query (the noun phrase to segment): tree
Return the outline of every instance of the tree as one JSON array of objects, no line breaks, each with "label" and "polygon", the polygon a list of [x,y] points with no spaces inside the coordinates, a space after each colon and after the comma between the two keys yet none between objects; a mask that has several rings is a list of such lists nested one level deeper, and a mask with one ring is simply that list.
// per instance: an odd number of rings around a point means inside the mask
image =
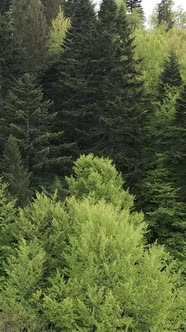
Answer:
[{"label": "tree", "polygon": [[[109,200],[105,189],[108,182],[108,193],[113,185],[115,198],[121,196],[121,178],[108,160],[90,157],[82,156],[75,164],[75,176],[70,179],[70,192],[76,196],[67,200],[66,204],[71,223],[71,232],[68,243],[63,252],[65,264],[64,269],[59,269],[56,274],[50,278],[50,284],[45,293],[42,308],[45,316],[55,329],[70,331],[77,329],[108,331],[129,330],[156,330],[163,332],[167,329],[179,329],[184,323],[184,309],[178,309],[185,303],[180,293],[175,297],[173,284],[176,288],[176,276],[173,272],[174,268],[169,257],[162,248],[155,245],[145,250],[143,237],[146,227],[144,223],[142,214],[130,212],[127,204],[121,205]],[[101,198],[101,188],[103,194]],[[109,177],[110,181],[106,182]]]},{"label": "tree", "polygon": [[71,23],[69,18],[65,18],[64,13],[61,7],[60,6],[59,11],[55,19],[52,20],[52,26],[50,31],[49,44],[49,51],[53,56],[58,54],[59,53],[60,53],[66,34],[66,33],[70,27]]},{"label": "tree", "polygon": [[1,0],[0,7],[0,14],[3,14],[8,11],[9,8],[11,4],[11,0]]},{"label": "tree", "polygon": [[[144,114],[144,109],[142,112],[143,96],[143,84],[138,71],[138,61],[135,61],[133,40],[125,12],[121,6],[118,10],[115,5],[115,13],[111,6],[108,6],[106,1],[103,1],[100,10],[99,18],[100,52],[100,59],[102,59],[101,68],[102,69],[99,90],[97,100],[101,102],[96,106],[99,110],[98,117],[97,139],[95,141],[95,148],[94,153],[101,155],[107,156],[113,159],[117,167],[126,177],[126,183],[136,194],[135,183],[137,189],[137,182],[140,177],[140,173],[142,169],[142,161]],[[102,42],[106,35],[108,39],[104,45]],[[112,6],[114,6],[114,1],[112,1]]]},{"label": "tree", "polygon": [[24,206],[28,204],[31,193],[29,188],[30,184],[30,178],[31,174],[29,174],[25,168],[21,159],[21,156],[18,145],[14,137],[10,135],[7,142],[5,146],[4,153],[3,158],[4,156],[3,165],[3,173],[2,173],[4,178],[9,184],[9,189],[12,195],[15,195],[17,198],[17,205],[20,206]]},{"label": "tree", "polygon": [[32,185],[36,186],[43,185],[49,181],[50,183],[49,172],[52,176],[51,167],[55,173],[54,166],[58,168],[63,166],[66,159],[62,152],[62,141],[57,143],[64,133],[55,131],[53,122],[56,114],[50,113],[50,108],[52,104],[50,100],[44,100],[43,93],[40,86],[38,86],[35,77],[29,74],[26,74],[18,80],[16,85],[12,89],[7,97],[5,105],[7,131],[13,135],[18,141],[22,158],[29,173],[32,172]]},{"label": "tree", "polygon": [[2,177],[0,180],[0,252],[1,256],[0,267],[0,277],[4,276],[5,274],[5,269],[4,265],[7,260],[8,256],[14,252],[15,244],[16,242],[15,237],[13,234],[14,226],[16,218],[17,210],[15,206],[15,200],[11,198],[8,192],[8,184],[3,182]]},{"label": "tree", "polygon": [[136,8],[139,12],[143,13],[142,5],[141,4],[142,0],[126,0],[126,3],[128,12],[132,13],[135,8],[136,11]]},{"label": "tree", "polygon": [[49,26],[50,26],[52,21],[56,18],[59,12],[59,7],[63,6],[64,0],[42,0],[43,6],[44,4],[44,9],[45,15],[47,19]]},{"label": "tree", "polygon": [[7,277],[1,290],[1,296],[0,305],[1,309],[0,318],[0,326],[3,331],[22,331],[27,330],[34,331],[39,330],[42,326],[42,322],[37,311],[37,299],[44,270],[45,252],[36,240],[33,241],[28,244],[23,238],[20,242],[15,254],[10,256],[6,265],[6,269]]},{"label": "tree", "polygon": [[158,5],[158,25],[165,24],[167,29],[167,31],[171,29],[173,27],[174,23],[173,18],[172,7],[173,3],[172,0],[161,0],[161,1]]},{"label": "tree", "polygon": [[21,43],[22,47],[26,50],[27,58],[27,62],[28,70],[32,72],[38,69],[39,66],[43,65],[47,52],[48,28],[44,12],[44,8],[41,0],[30,0],[25,2],[24,0],[15,0],[12,7],[13,15],[13,19],[15,27],[15,38]]},{"label": "tree", "polygon": [[172,126],[170,126],[169,135],[170,140],[171,144],[170,150],[168,152],[168,163],[172,173],[172,176],[176,184],[180,189],[179,197],[182,202],[186,202],[186,184],[185,186],[186,175],[185,171],[186,167],[186,146],[185,142],[186,136],[186,115],[185,111],[186,105],[186,84],[184,84],[179,96],[178,97],[176,103],[176,112],[175,117],[172,122]]},{"label": "tree", "polygon": [[159,91],[159,97],[161,101],[164,99],[166,91],[169,88],[176,88],[181,86],[183,82],[181,76],[180,71],[180,67],[176,54],[174,50],[171,50],[171,51],[168,58],[164,61],[162,73],[160,74]]},{"label": "tree", "polygon": [[92,68],[94,65],[95,57],[94,59],[96,43],[94,36],[95,34],[96,16],[93,4],[88,0],[80,0],[82,1],[75,2],[73,15],[71,18],[71,26],[66,35],[63,45],[63,49],[57,58],[57,61],[53,63],[46,71],[44,77],[42,78],[48,97],[54,98],[54,107],[58,114],[57,116],[56,127],[64,129],[64,141],[70,145],[74,143],[72,150],[73,156],[75,158],[88,146],[90,146],[90,132],[94,122],[94,113],[95,96],[93,74]]},{"label": "tree", "polygon": [[182,257],[184,250],[185,246],[185,242],[184,240],[185,236],[186,224],[186,212],[183,204],[179,199],[179,189],[174,189],[174,183],[171,178],[171,173],[166,167],[167,162],[164,155],[159,154],[157,157],[156,163],[154,163],[154,169],[150,170],[146,173],[146,178],[144,182],[144,190],[145,194],[144,203],[144,212],[146,212],[146,218],[150,226],[151,231],[150,236],[150,242],[158,241],[158,243],[163,244],[167,247],[168,251],[181,260],[183,259]]},{"label": "tree", "polygon": [[[25,53],[23,49],[22,49],[20,45],[14,37],[14,32],[15,34],[14,28],[12,24],[12,18],[11,13],[7,13],[0,16],[0,118],[3,114],[3,107],[4,99],[8,91],[12,86],[15,80],[19,78],[23,74],[25,70]],[[1,150],[2,154],[2,145],[0,142]]]}]

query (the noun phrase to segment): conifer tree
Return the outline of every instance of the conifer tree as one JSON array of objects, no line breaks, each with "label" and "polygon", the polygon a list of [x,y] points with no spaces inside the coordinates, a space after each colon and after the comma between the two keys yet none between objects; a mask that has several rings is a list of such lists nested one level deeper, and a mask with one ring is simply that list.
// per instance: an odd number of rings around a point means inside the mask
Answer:
[{"label": "conifer tree", "polygon": [[[52,64],[52,66],[48,68],[43,78],[45,89],[49,98],[54,98],[55,109],[58,113],[56,126],[64,130],[64,139],[67,144],[75,143],[73,153],[75,159],[90,143],[90,130],[94,122],[94,106],[96,98],[95,86],[92,67],[94,66],[95,56],[95,35],[96,15],[94,10],[94,6],[90,0],[81,0],[74,3],[74,8],[73,15],[71,18],[71,26],[66,35],[63,45],[63,49],[57,58],[57,62]],[[45,83],[49,80],[49,84]]]},{"label": "conifer tree", "polygon": [[173,50],[171,50],[171,51],[168,58],[164,61],[163,68],[162,72],[160,76],[160,80],[158,89],[159,91],[159,95],[160,101],[163,101],[164,98],[166,93],[166,89],[169,88],[179,88],[182,84],[183,83],[180,72],[180,65],[175,51]]},{"label": "conifer tree", "polygon": [[[112,6],[107,6],[107,1],[103,1],[100,9],[99,20],[99,30],[100,40],[105,35],[105,30],[110,41],[103,49],[101,44],[99,46],[102,51],[102,58],[104,63],[102,65],[102,81],[99,88],[102,94],[98,99],[102,101],[99,106],[98,121],[99,124],[97,132],[99,138],[96,140],[95,153],[106,155],[113,159],[117,167],[125,176],[127,180],[127,184],[133,190],[137,182],[141,175],[143,159],[142,152],[144,143],[143,140],[144,136],[143,132],[144,122],[144,109],[142,112],[143,96],[143,83],[140,79],[140,75],[137,69],[138,63],[134,57],[134,52],[133,39],[131,36],[131,31],[127,19],[126,14],[121,7],[113,12]],[[108,18],[108,22],[101,17]],[[114,1],[109,2],[114,6]],[[109,18],[112,15],[112,21]]]},{"label": "conifer tree", "polygon": [[8,191],[8,184],[4,182],[2,178],[0,180],[0,253],[1,257],[0,264],[0,278],[6,274],[5,272],[5,268],[4,264],[6,263],[8,256],[14,252],[16,240],[14,234],[14,226],[16,218],[17,210],[15,204],[15,199],[13,199],[10,195]]},{"label": "conifer tree", "polygon": [[12,86],[15,80],[23,74],[25,70],[25,52],[17,41],[14,37],[14,32],[15,34],[14,28],[12,24],[12,17],[11,13],[7,13],[4,15],[0,15],[0,113],[2,117],[2,110],[5,96],[7,92]]},{"label": "conifer tree", "polygon": [[0,5],[0,14],[3,14],[8,11],[9,8],[11,3],[11,0],[1,0]]},{"label": "conifer tree", "polygon": [[146,212],[146,219],[149,223],[151,232],[150,231],[149,238],[151,242],[158,240],[157,241],[158,243],[163,244],[167,247],[168,251],[172,253],[176,258],[183,260],[183,256],[185,245],[185,240],[184,242],[186,227],[186,212],[183,203],[179,199],[179,188],[175,190],[175,185],[172,179],[170,171],[166,167],[167,162],[164,155],[159,154],[153,169],[146,172],[146,178],[144,182],[144,212]]},{"label": "conifer tree", "polygon": [[30,196],[31,193],[29,189],[30,182],[30,178],[31,174],[29,174],[25,168],[21,159],[21,156],[18,145],[14,137],[10,135],[7,142],[5,146],[3,160],[3,177],[9,184],[9,190],[11,194],[16,196],[17,200],[17,205],[20,206],[24,206],[28,203]]},{"label": "conifer tree", "polygon": [[63,4],[64,0],[41,0],[44,6],[44,9],[45,15],[47,19],[48,24],[51,25],[52,20],[55,19],[59,11],[59,7],[63,6]]},{"label": "conifer tree", "polygon": [[41,0],[29,0],[25,2],[24,0],[15,0],[12,7],[13,15],[13,20],[15,27],[15,38],[21,43],[22,47],[26,49],[28,70],[32,72],[36,70],[39,66],[43,64],[46,56],[47,47],[48,31],[48,27],[46,19],[44,12],[44,8]]},{"label": "conifer tree", "polygon": [[170,149],[168,152],[169,160],[169,168],[171,166],[172,176],[176,184],[176,186],[180,188],[179,198],[182,202],[186,202],[186,110],[186,84],[184,84],[181,93],[177,99],[176,106],[176,111],[175,118],[172,122],[172,126],[170,126],[170,130],[169,135],[171,144]]},{"label": "conifer tree", "polygon": [[174,24],[172,10],[173,1],[171,0],[161,0],[161,1],[158,5],[158,18],[157,16],[158,21],[158,25],[165,24],[167,28],[167,31],[171,29],[172,28]]},{"label": "conifer tree", "polygon": [[[35,77],[29,74],[25,74],[19,79],[17,83],[12,89],[7,97],[5,105],[6,115],[6,120],[7,132],[11,133],[16,139],[18,142],[23,162],[28,170],[28,172],[32,172],[32,182],[38,185],[44,185],[44,179],[50,182],[50,176],[52,177],[56,170],[55,167],[63,167],[63,163],[66,159],[62,150],[62,139],[59,145],[59,141],[64,133],[60,132],[57,132],[54,127],[54,123],[55,113],[50,113],[50,109],[52,102],[48,100],[44,100],[41,88],[37,84]],[[53,168],[53,174],[51,171]]]},{"label": "conifer tree", "polygon": [[131,13],[132,13],[134,9],[139,10],[137,11],[143,12],[142,6],[141,4],[142,0],[126,0],[127,10]]}]

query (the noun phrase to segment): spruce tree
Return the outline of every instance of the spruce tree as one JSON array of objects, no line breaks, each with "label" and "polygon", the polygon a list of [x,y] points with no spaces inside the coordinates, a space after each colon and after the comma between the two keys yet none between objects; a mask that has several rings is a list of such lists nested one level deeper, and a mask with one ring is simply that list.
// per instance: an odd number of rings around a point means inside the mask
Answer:
[{"label": "spruce tree", "polygon": [[[99,34],[101,37],[99,46],[102,51],[102,57],[103,61],[102,70],[103,70],[99,88],[101,96],[98,91],[98,100],[100,100],[98,116],[98,126],[97,133],[98,137],[95,141],[95,153],[102,154],[113,159],[116,164],[118,169],[122,172],[127,180],[127,184],[135,193],[137,186],[137,182],[141,176],[143,160],[143,141],[144,135],[143,131],[144,123],[144,110],[142,110],[143,100],[143,84],[138,71],[138,61],[135,60],[134,53],[135,48],[133,44],[133,39],[131,36],[131,31],[127,19],[126,14],[121,7],[113,12],[112,6],[107,6],[107,2],[103,1],[100,9],[99,22]],[[102,38],[107,34],[109,42],[102,49]],[[110,1],[113,7],[115,1]],[[109,19],[112,14],[112,21]]]},{"label": "spruce tree", "polygon": [[185,245],[184,237],[185,239],[186,221],[186,213],[183,202],[179,201],[180,189],[175,187],[175,184],[171,175],[170,170],[166,168],[167,161],[165,155],[157,154],[156,158],[157,158],[153,169],[146,172],[146,176],[143,188],[144,195],[143,199],[144,201],[144,211],[146,214],[146,219],[150,226],[151,232],[148,234],[150,242],[156,241],[161,244],[164,244],[171,253],[178,259],[183,260],[183,256]]},{"label": "spruce tree", "polygon": [[35,77],[29,74],[25,74],[20,78],[12,89],[7,97],[5,104],[7,132],[11,133],[16,139],[19,145],[22,158],[25,165],[29,172],[32,172],[32,184],[39,186],[44,185],[45,181],[50,181],[54,175],[56,170],[55,167],[59,168],[63,167],[63,164],[66,159],[64,155],[62,140],[61,138],[63,134],[62,132],[57,132],[54,127],[54,123],[55,113],[50,113],[50,109],[52,102],[48,100],[44,100],[43,93],[40,87],[37,83]]},{"label": "spruce tree", "polygon": [[171,29],[172,28],[174,24],[172,11],[173,1],[171,0],[161,0],[161,1],[158,5],[158,15],[157,17],[158,21],[158,25],[165,24],[166,26],[167,31]]},{"label": "spruce tree", "polygon": [[31,193],[29,189],[30,182],[30,178],[31,174],[29,174],[25,168],[21,159],[21,156],[18,145],[14,137],[10,135],[7,142],[5,146],[3,158],[3,177],[9,184],[9,191],[10,191],[12,195],[16,196],[17,200],[17,205],[20,206],[24,206],[28,204]]},{"label": "spruce tree", "polygon": [[75,159],[90,143],[90,131],[94,121],[94,106],[96,98],[95,88],[96,84],[93,75],[93,69],[95,58],[95,36],[96,15],[94,10],[94,6],[90,0],[81,0],[74,3],[74,8],[73,15],[71,18],[71,26],[66,35],[63,45],[63,49],[57,58],[57,62],[52,64],[52,66],[48,68],[43,78],[44,88],[49,98],[54,98],[54,103],[55,109],[58,113],[56,125],[59,128],[64,130],[64,138],[66,143],[75,143],[73,153]]},{"label": "spruce tree", "polygon": [[45,15],[47,19],[48,24],[51,25],[52,20],[55,19],[59,11],[59,7],[62,6],[63,8],[63,4],[64,0],[41,0],[44,6],[44,9]]},{"label": "spruce tree", "polygon": [[158,89],[159,93],[159,98],[162,102],[166,94],[166,89],[169,88],[179,88],[182,84],[183,83],[180,72],[180,65],[175,51],[173,50],[171,50],[171,51],[168,58],[164,61],[163,68],[162,72],[160,76],[160,80]]},{"label": "spruce tree", "polygon": [[26,50],[27,58],[27,62],[28,70],[32,72],[38,69],[39,66],[43,65],[45,59],[47,54],[48,25],[46,19],[44,12],[44,8],[41,0],[27,0],[29,1],[21,0],[14,0],[12,8],[13,16],[13,20],[15,28],[15,38],[21,43],[22,47]]},{"label": "spruce tree", "polygon": [[7,13],[4,15],[0,15],[0,113],[2,117],[2,110],[5,96],[7,92],[12,86],[15,80],[23,74],[25,70],[25,53],[23,49],[14,36],[15,32],[14,28],[12,24],[12,13]]},{"label": "spruce tree", "polygon": [[186,84],[184,84],[183,88],[178,98],[177,97],[175,118],[172,122],[172,126],[170,126],[169,135],[170,140],[171,144],[168,152],[169,160],[169,168],[171,166],[172,176],[176,184],[176,186],[180,188],[179,198],[182,202],[186,202],[186,110]]}]

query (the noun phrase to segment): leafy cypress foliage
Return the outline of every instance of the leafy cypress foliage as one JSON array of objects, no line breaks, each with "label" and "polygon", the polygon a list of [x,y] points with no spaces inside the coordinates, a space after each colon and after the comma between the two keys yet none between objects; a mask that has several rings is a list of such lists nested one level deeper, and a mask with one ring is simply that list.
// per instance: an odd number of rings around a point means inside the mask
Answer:
[{"label": "leafy cypress foliage", "polygon": [[167,31],[172,28],[174,24],[172,10],[173,1],[171,0],[161,0],[161,1],[158,5],[158,25],[165,24],[167,28]]},{"label": "leafy cypress foliage", "polygon": [[5,180],[9,183],[9,189],[11,193],[11,194],[16,195],[17,199],[17,203],[19,206],[23,206],[28,204],[31,193],[29,189],[30,182],[30,178],[31,174],[29,174],[25,168],[21,159],[21,156],[18,145],[15,139],[12,135],[10,135],[4,149],[3,172],[3,176]]},{"label": "leafy cypress foliage", "polygon": [[159,97],[161,101],[165,98],[166,90],[166,89],[171,88],[176,88],[181,86],[183,82],[181,77],[180,70],[180,65],[178,61],[177,56],[174,50],[171,50],[168,59],[166,59],[163,65],[163,69],[161,75],[160,74],[159,91]]}]

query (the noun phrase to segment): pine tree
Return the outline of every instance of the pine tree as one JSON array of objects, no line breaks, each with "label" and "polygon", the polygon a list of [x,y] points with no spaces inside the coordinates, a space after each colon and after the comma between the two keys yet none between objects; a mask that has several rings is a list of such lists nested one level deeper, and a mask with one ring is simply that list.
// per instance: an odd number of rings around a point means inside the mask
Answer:
[{"label": "pine tree", "polygon": [[157,16],[158,21],[158,25],[165,24],[167,28],[167,31],[171,29],[172,28],[174,24],[172,11],[172,7],[173,3],[172,0],[161,0],[161,1],[158,5],[158,18]]},{"label": "pine tree", "polygon": [[[54,123],[55,113],[50,113],[50,109],[52,102],[48,100],[44,100],[41,88],[37,85],[36,80],[31,74],[26,74],[19,79],[17,83],[12,89],[7,97],[5,105],[6,117],[7,132],[11,133],[16,139],[19,145],[22,159],[29,172],[32,172],[32,184],[36,184],[38,186],[43,185],[45,180],[50,182],[50,177],[54,176],[56,171],[55,167],[59,168],[63,167],[66,157],[64,156],[62,138],[63,132],[57,132],[54,127]],[[62,141],[59,143],[59,138]]]},{"label": "pine tree", "polygon": [[176,88],[181,86],[183,82],[181,77],[180,70],[180,65],[175,51],[173,50],[171,50],[171,51],[168,58],[164,61],[163,68],[162,72],[160,76],[160,80],[158,89],[159,91],[159,98],[162,102],[165,96],[167,88]]},{"label": "pine tree", "polygon": [[9,184],[9,190],[11,194],[16,196],[17,198],[17,205],[20,206],[26,206],[29,201],[30,195],[31,193],[29,189],[30,182],[30,178],[31,174],[28,173],[26,169],[25,169],[21,159],[21,156],[18,145],[14,137],[10,135],[7,142],[5,146],[3,160],[3,177]]},{"label": "pine tree", "polygon": [[34,72],[39,66],[43,65],[47,52],[48,27],[45,16],[44,12],[44,8],[41,0],[27,0],[29,1],[21,0],[15,0],[12,7],[13,15],[13,20],[15,27],[15,37],[21,44],[23,48],[25,48],[27,56],[27,64],[29,71]]}]

